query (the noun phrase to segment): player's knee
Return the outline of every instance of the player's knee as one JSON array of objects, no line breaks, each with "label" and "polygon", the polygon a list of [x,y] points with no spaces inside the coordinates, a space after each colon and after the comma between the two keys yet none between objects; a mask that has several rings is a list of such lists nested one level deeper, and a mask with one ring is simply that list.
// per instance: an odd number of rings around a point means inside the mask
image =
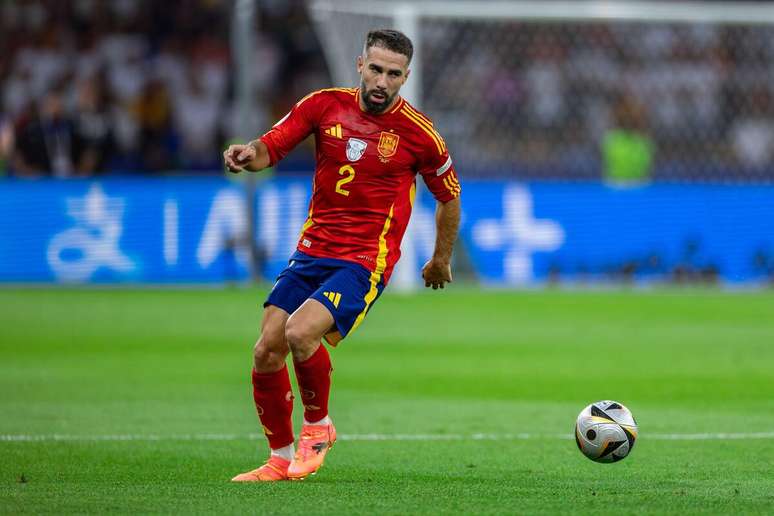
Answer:
[{"label": "player's knee", "polygon": [[300,346],[304,338],[302,329],[296,325],[292,324],[287,324],[285,331],[285,337],[288,344],[291,350]]},{"label": "player's knee", "polygon": [[254,346],[254,361],[256,370],[260,372],[269,372],[281,369],[284,364],[289,351],[285,343],[273,343],[261,336]]},{"label": "player's knee", "polygon": [[303,349],[313,343],[313,340],[302,324],[297,323],[291,318],[285,328],[285,338],[291,350],[298,350]]}]

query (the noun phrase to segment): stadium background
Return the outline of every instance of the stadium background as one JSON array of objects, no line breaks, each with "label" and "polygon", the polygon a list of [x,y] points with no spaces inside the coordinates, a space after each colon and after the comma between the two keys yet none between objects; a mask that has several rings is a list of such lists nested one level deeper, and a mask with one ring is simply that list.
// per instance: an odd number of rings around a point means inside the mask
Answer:
[{"label": "stadium background", "polygon": [[[325,475],[344,484],[324,495],[323,512],[584,512],[615,505],[653,512],[766,512],[771,509],[772,416],[774,228],[774,7],[767,2],[400,2],[197,0],[158,2],[143,0],[6,0],[0,4],[0,289],[2,421],[1,511],[131,512],[240,511],[257,507],[248,492],[223,491],[221,479],[251,465],[260,442],[244,374],[260,317],[256,307],[293,248],[306,213],[314,164],[311,139],[271,171],[247,177],[224,174],[220,159],[224,145],[259,135],[310,90],[355,84],[354,59],[368,27],[397,25],[417,42],[417,56],[404,94],[432,118],[446,139],[463,183],[463,221],[454,260],[455,282],[442,297],[419,291],[419,270],[434,246],[433,199],[420,191],[393,284],[352,344],[335,354],[334,411],[348,441]],[[584,404],[609,397],[628,404],[646,430],[641,447],[614,471],[581,462],[563,436]],[[291,487],[260,494],[266,512],[302,512]],[[171,473],[171,484],[158,494],[151,489]],[[195,470],[199,482],[190,483],[182,468]],[[383,460],[385,475],[368,461]]]}]

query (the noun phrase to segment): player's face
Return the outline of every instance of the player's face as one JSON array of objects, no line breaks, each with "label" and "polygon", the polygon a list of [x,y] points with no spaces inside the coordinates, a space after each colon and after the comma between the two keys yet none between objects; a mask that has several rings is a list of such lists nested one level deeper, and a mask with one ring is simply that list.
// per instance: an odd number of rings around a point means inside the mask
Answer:
[{"label": "player's face", "polygon": [[386,49],[378,46],[371,46],[363,56],[358,56],[357,64],[361,79],[361,100],[364,108],[369,112],[378,114],[385,111],[393,105],[402,86],[408,77],[409,73],[407,56]]}]

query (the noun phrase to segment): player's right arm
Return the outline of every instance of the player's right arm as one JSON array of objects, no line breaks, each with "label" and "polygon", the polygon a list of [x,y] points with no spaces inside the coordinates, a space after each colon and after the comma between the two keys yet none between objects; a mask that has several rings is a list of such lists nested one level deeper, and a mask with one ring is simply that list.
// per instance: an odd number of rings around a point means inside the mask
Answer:
[{"label": "player's right arm", "polygon": [[246,170],[255,172],[274,165],[316,129],[321,111],[324,105],[323,95],[319,95],[320,92],[315,92],[303,98],[292,108],[290,112],[272,127],[269,131],[259,138],[243,145],[231,145],[224,153],[224,162],[229,171],[236,173]]},{"label": "player's right arm", "polygon": [[245,170],[253,172],[256,172],[268,167],[271,162],[267,145],[258,139],[245,144],[238,144],[230,145],[224,153],[224,163],[230,172],[237,173]]}]

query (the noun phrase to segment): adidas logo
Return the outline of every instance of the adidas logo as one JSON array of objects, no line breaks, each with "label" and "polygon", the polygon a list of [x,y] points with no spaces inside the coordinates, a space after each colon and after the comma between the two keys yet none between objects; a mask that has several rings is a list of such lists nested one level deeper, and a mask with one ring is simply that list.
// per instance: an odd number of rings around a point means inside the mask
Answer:
[{"label": "adidas logo", "polygon": [[342,138],[342,133],[341,124],[336,124],[336,125],[324,130],[325,134],[339,138]]},{"label": "adidas logo", "polygon": [[338,308],[339,303],[341,298],[341,294],[336,292],[323,292],[323,295],[330,300],[333,304],[335,308]]}]

